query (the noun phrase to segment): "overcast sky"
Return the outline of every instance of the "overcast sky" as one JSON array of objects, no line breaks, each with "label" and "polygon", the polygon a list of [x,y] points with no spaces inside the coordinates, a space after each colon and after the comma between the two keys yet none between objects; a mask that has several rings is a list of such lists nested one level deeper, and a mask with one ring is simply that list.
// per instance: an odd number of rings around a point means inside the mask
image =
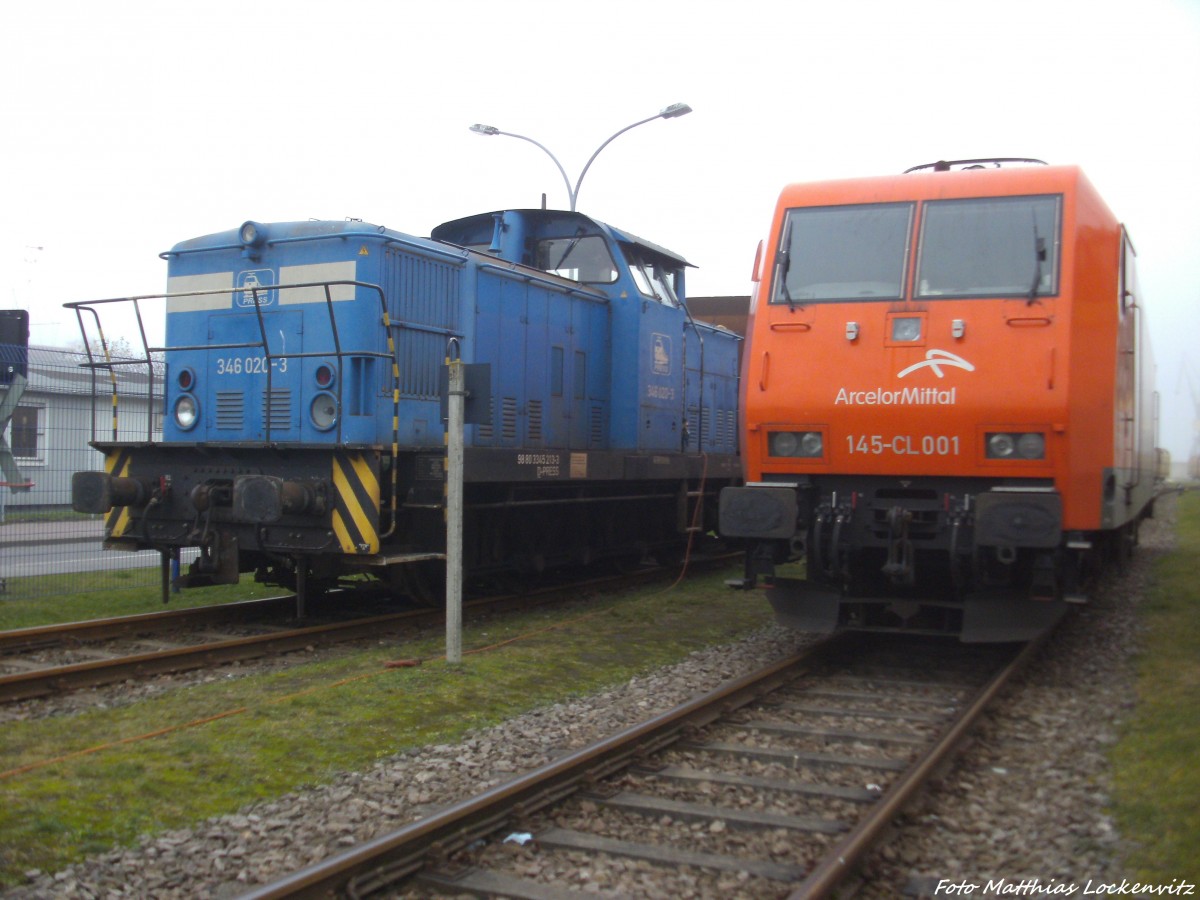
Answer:
[{"label": "overcast sky", "polygon": [[60,307],[66,301],[163,291],[167,266],[157,255],[183,239],[257,221],[353,217],[423,236],[442,221],[497,208],[568,204],[562,177],[547,156],[526,141],[471,134],[474,121],[535,138],[556,154],[573,182],[592,152],[613,132],[676,101],[696,110],[683,118],[650,122],[619,137],[597,158],[581,187],[578,209],[674,250],[699,267],[688,275],[690,295],[747,294],[756,244],[765,233],[778,190],[788,182],[892,173],[940,158],[1023,156],[1082,166],[1134,237],[1166,414],[1162,439],[1177,458],[1186,456],[1193,432],[1193,405],[1181,372],[1187,364],[1200,388],[1200,0],[965,2],[618,0],[586,4],[555,0],[404,2],[148,2],[25,1],[5,6],[0,34],[0,307],[31,309],[33,343],[70,344],[77,326]]}]

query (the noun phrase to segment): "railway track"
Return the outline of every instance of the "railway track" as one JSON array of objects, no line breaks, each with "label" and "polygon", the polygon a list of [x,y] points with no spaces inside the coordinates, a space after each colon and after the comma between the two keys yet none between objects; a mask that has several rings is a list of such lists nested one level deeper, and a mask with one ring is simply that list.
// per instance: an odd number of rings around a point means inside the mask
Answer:
[{"label": "railway track", "polygon": [[848,875],[871,844],[955,745],[1008,679],[1034,654],[1039,641],[1019,647],[965,647],[927,641],[880,641],[860,636],[838,636],[821,642],[801,656],[774,665],[481,794],[247,894],[246,898],[474,895],[540,899],[573,895],[586,886],[607,896],[727,896],[808,898],[823,896]]},{"label": "railway track", "polygon": [[[424,627],[442,621],[442,609],[424,608],[346,617],[344,611],[326,621],[283,624],[295,612],[294,596],[282,597],[0,632],[0,704],[36,699],[70,691],[212,667],[374,637],[401,627]],[[464,604],[467,611],[499,611],[519,607],[532,601],[549,602],[555,595],[604,585],[610,587],[663,577],[663,568],[551,586],[525,593],[477,598]],[[724,562],[724,557],[700,561],[698,565]]]},{"label": "railway track", "polygon": [[[68,629],[61,633],[62,642],[0,657],[0,703],[26,700],[133,679],[139,680],[286,653],[374,636],[404,624],[417,626],[436,620],[440,614],[431,610],[410,610],[402,612],[294,627],[259,622],[248,624],[219,621],[220,632],[211,627],[208,617],[143,623],[113,637],[77,639],[69,636],[78,633]],[[82,623],[84,633],[92,631],[92,623]]]},{"label": "railway track", "polygon": [[148,636],[176,629],[276,619],[287,615],[294,606],[293,597],[282,596],[270,598],[182,609],[165,610],[149,613],[32,627],[0,632],[0,657],[98,641]]}]

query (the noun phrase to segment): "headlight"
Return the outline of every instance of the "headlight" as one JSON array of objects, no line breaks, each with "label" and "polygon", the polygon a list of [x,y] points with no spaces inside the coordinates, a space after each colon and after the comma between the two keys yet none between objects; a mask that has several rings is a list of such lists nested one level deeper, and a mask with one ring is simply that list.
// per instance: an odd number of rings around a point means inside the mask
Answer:
[{"label": "headlight", "polygon": [[194,427],[198,419],[198,403],[191,394],[182,394],[176,401],[174,409],[174,418],[179,428],[183,430],[189,430]]},{"label": "headlight", "polygon": [[770,442],[770,455],[777,456],[796,456],[799,445],[799,437],[796,433],[786,432],[772,434]]},{"label": "headlight", "polygon": [[1045,439],[1041,433],[1024,433],[1018,437],[1016,446],[1018,456],[1025,459],[1043,459],[1045,455]]},{"label": "headlight", "polygon": [[823,449],[823,441],[820,433],[816,432],[805,432],[801,437],[800,444],[801,456],[810,457],[818,457],[822,455]]},{"label": "headlight", "polygon": [[823,454],[823,438],[821,432],[815,431],[805,432],[775,432],[770,434],[768,444],[768,455],[774,457],[813,458],[820,458]]},{"label": "headlight", "polygon": [[337,423],[337,399],[331,394],[324,391],[315,395],[310,405],[310,417],[313,424],[317,429],[324,431],[331,429]]},{"label": "headlight", "polygon": [[1006,433],[994,433],[987,436],[987,454],[989,458],[1007,458],[1012,456],[1015,448],[1014,442],[1012,436]]},{"label": "headlight", "polygon": [[919,340],[921,336],[921,319],[913,317],[896,317],[891,320],[892,329],[891,340],[898,342],[911,342]]},{"label": "headlight", "polygon": [[1045,458],[1045,436],[1039,432],[1006,432],[1002,433],[986,433],[986,456],[990,459],[1008,459],[1015,458],[1027,460],[1040,460]]},{"label": "headlight", "polygon": [[265,229],[258,223],[251,221],[247,221],[241,227],[239,231],[239,237],[242,243],[251,246],[259,246],[265,239]]}]

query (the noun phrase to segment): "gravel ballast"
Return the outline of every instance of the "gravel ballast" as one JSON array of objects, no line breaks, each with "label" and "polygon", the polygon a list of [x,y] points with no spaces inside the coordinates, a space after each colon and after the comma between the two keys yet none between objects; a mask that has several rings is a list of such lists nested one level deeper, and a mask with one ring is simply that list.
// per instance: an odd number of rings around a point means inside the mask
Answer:
[{"label": "gravel ballast", "polygon": [[890,842],[875,851],[864,868],[869,882],[863,897],[948,896],[949,885],[965,885],[956,896],[984,896],[990,882],[996,892],[988,896],[1082,896],[1089,886],[1120,885],[1128,876],[1121,864],[1122,838],[1107,810],[1112,782],[1106,756],[1136,701],[1133,655],[1138,641],[1137,608],[1151,580],[1152,561],[1174,545],[1176,502],[1170,495],[1157,502],[1158,517],[1142,524],[1139,549],[1127,571],[1112,574],[1088,605],[1075,611],[1013,688],[988,711],[949,771],[927,787],[894,827]]}]

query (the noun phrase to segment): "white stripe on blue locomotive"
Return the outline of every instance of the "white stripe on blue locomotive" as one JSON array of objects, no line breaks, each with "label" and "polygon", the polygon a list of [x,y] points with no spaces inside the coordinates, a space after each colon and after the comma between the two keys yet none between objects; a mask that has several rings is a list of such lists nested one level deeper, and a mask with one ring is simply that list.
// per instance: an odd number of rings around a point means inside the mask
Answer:
[{"label": "white stripe on blue locomotive", "polygon": [[[278,278],[268,282],[258,278],[253,286],[261,288],[258,305],[263,306],[326,302],[325,283],[354,281],[357,273],[357,261],[350,261],[283,266],[278,269]],[[175,294],[204,291],[224,290],[228,293],[170,297],[167,302],[167,313],[207,311],[233,308],[236,300],[237,306],[252,306],[255,293],[245,281],[246,272],[269,272],[273,270],[250,269],[239,273],[237,284],[233,271],[168,277],[168,293]],[[334,302],[355,300],[355,289],[352,284],[329,284],[329,298]],[[285,288],[279,291],[270,290],[276,286]],[[290,287],[294,285],[310,285],[306,287]]]}]

